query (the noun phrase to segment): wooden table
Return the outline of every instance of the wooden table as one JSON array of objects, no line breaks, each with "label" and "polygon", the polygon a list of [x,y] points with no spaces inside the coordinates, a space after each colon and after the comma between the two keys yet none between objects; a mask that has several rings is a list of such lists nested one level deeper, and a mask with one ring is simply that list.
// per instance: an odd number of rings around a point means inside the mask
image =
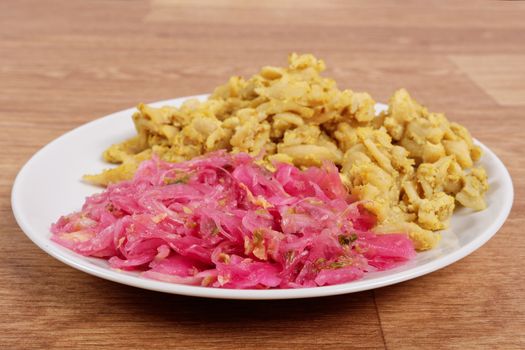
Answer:
[{"label": "wooden table", "polygon": [[[525,284],[523,262],[525,247],[525,158],[525,3],[516,1],[468,2],[405,2],[399,7],[390,2],[329,1],[325,2],[290,1],[202,2],[160,0],[148,1],[0,1],[0,213],[0,349],[153,349],[200,348],[205,349],[304,348],[475,349],[525,349]],[[453,265],[426,276],[391,287],[349,295],[308,300],[270,301],[227,301],[192,298],[145,291],[99,279],[70,268],[42,252],[25,237],[12,216],[9,197],[12,183],[20,167],[40,147],[75,126],[138,103],[205,93],[234,74],[249,75],[265,64],[284,65],[289,52],[313,52],[327,61],[329,74],[343,87],[367,91],[382,102],[398,87],[406,87],[421,102],[461,123],[500,156],[513,175],[516,197],[510,218],[494,238],[475,253]]]}]

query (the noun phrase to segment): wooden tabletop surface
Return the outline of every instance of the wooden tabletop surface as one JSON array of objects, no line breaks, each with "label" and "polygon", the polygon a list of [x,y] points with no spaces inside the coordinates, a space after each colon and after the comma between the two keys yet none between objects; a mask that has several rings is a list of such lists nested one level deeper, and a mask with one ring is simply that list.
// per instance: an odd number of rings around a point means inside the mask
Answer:
[{"label": "wooden tabletop surface", "polygon": [[[512,349],[525,348],[525,233],[525,158],[525,2],[513,1],[437,1],[369,2],[336,0],[323,2],[274,0],[270,1],[130,1],[7,0],[0,3],[0,285],[0,348],[5,349],[211,349],[316,348],[427,349]],[[79,272],[51,258],[29,241],[17,225],[10,209],[10,190],[17,172],[33,153],[59,135],[83,123],[139,103],[208,92],[232,75],[250,75],[263,65],[284,65],[289,52],[313,53],[328,62],[327,75],[334,77],[341,87],[370,92],[378,101],[385,101],[394,90],[403,86],[432,110],[445,112],[449,118],[464,124],[505,162],[514,180],[515,200],[511,216],[496,236],[476,252],[453,265],[423,277],[389,287],[354,294],[306,300],[270,301],[229,301],[192,298],[147,291],[110,282]]]}]

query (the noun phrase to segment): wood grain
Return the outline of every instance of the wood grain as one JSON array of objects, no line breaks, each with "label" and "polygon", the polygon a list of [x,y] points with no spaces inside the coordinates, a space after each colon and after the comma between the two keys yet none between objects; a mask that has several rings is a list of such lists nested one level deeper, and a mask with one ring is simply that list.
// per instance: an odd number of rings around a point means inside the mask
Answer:
[{"label": "wood grain", "polygon": [[[0,349],[49,349],[218,348],[338,349],[357,348],[386,349],[525,349],[525,280],[521,261],[525,256],[525,208],[524,117],[525,2],[374,1],[370,2],[333,0],[324,2],[286,1],[106,1],[0,1],[0,202]],[[513,211],[501,231],[481,249],[449,267],[423,277],[394,286],[357,294],[309,300],[258,302],[209,300],[168,295],[123,286],[86,275],[62,264],[43,253],[24,236],[12,216],[9,198],[12,183],[20,167],[40,147],[75,126],[138,103],[207,92],[234,74],[249,75],[265,64],[282,65],[291,51],[313,53],[325,59],[330,69],[326,73],[336,79],[342,87],[368,91],[379,101],[385,101],[396,88],[405,87],[424,104],[467,126],[474,135],[494,150],[507,165],[513,177],[516,194]]]},{"label": "wood grain", "polygon": [[453,55],[448,57],[478,85],[495,100],[501,105],[506,106],[525,106],[525,87],[522,82],[525,81],[525,55],[458,55],[460,56]]}]

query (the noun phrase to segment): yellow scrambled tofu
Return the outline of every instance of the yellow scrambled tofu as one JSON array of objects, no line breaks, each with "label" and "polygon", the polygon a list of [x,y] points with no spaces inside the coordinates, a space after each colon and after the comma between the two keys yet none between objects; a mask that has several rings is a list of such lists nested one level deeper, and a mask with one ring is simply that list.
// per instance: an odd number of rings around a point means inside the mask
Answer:
[{"label": "yellow scrambled tofu", "polygon": [[104,185],[131,178],[140,162],[156,154],[167,161],[178,162],[220,149],[260,156],[263,164],[272,170],[274,162],[289,162],[299,167],[318,166],[324,161],[332,161],[339,167],[341,176],[349,191],[363,201],[363,205],[378,217],[377,232],[407,232],[419,250],[430,249],[438,243],[440,236],[436,231],[447,228],[456,203],[479,211],[485,208],[484,193],[488,190],[487,176],[483,168],[473,166],[482,154],[480,148],[474,144],[469,132],[461,125],[449,122],[443,114],[431,113],[417,102],[403,89],[396,91],[390,100],[388,111],[376,117],[373,98],[367,93],[339,89],[334,81],[319,74],[326,68],[324,62],[311,55],[291,54],[288,67],[263,67],[259,73],[246,80],[240,77],[233,77],[225,84],[218,87],[206,101],[189,100],[179,107],[166,106],[158,109],[140,103],[133,117],[137,132],[135,137],[110,147],[104,153],[105,160],[121,165],[97,175],[89,175],[85,177],[89,182]]}]

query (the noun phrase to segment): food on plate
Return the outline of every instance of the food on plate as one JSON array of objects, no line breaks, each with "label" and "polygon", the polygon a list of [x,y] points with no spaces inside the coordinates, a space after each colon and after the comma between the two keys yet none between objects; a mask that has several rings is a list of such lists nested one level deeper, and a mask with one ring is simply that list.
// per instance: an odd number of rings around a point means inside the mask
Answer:
[{"label": "food on plate", "polygon": [[109,147],[104,153],[105,160],[121,165],[97,175],[85,176],[89,182],[105,185],[132,178],[140,162],[151,158],[154,153],[165,161],[180,162],[221,149],[234,153],[243,152],[260,158],[259,163],[274,171],[273,161],[289,163],[304,169],[311,166],[321,166],[325,160],[332,162],[339,168],[341,177],[351,194],[363,201],[365,207],[378,217],[377,232],[408,232],[418,250],[430,249],[438,243],[440,236],[436,231],[446,228],[457,203],[479,211],[486,207],[484,195],[488,188],[487,175],[484,169],[474,165],[481,155],[481,149],[475,145],[467,129],[456,123],[450,122],[443,114],[430,112],[416,101],[403,89],[396,91],[390,100],[388,111],[375,115],[375,102],[368,93],[339,89],[333,80],[320,76],[326,65],[311,55],[291,54],[288,68],[263,67],[259,73],[246,80],[240,77],[233,77],[225,84],[218,87],[206,101],[188,100],[180,107],[155,108],[141,104],[133,117],[137,132],[133,138]]},{"label": "food on plate", "polygon": [[375,234],[369,230],[375,224],[375,217],[350,195],[342,183],[336,166],[330,162],[302,171],[292,165],[284,163],[276,164],[274,173],[255,163],[254,159],[245,153],[231,154],[219,151],[204,157],[180,163],[170,163],[154,158],[141,164],[133,179],[109,186],[105,191],[88,198],[81,211],[62,217],[52,226],[53,240],[83,255],[107,258],[112,267],[127,270],[142,271],[144,276],[159,280],[186,284],[230,288],[289,288],[322,286],[348,282],[362,277],[366,272],[391,268],[413,257],[415,253],[413,242],[404,234]]},{"label": "food on plate", "polygon": [[383,126],[379,127],[372,126],[356,127],[340,124],[334,134],[345,153],[342,164],[341,172],[350,184],[350,191],[362,200],[367,200],[364,206],[378,216],[379,226],[375,229],[381,232],[407,231],[419,250],[429,249],[437,244],[440,236],[432,232],[447,228],[456,202],[479,211],[485,208],[484,194],[488,188],[486,171],[481,168],[471,168],[481,155],[480,147],[474,145],[469,133],[465,128],[455,123],[451,123],[441,114],[430,113],[411,98],[405,90],[400,90],[394,94],[390,102],[388,111],[380,115],[375,122]]},{"label": "food on plate", "polygon": [[122,143],[111,146],[103,155],[106,160],[113,163],[123,163],[124,166],[109,170],[99,175],[86,177],[90,181],[104,185],[124,179],[129,179],[140,162],[154,153],[168,161],[183,161],[217,149],[226,149],[233,152],[244,152],[254,156],[263,155],[264,163],[271,168],[271,160],[293,163],[298,166],[318,166],[325,160],[329,160],[340,166],[344,154],[325,127],[339,120],[366,122],[374,118],[374,102],[368,94],[338,90],[333,80],[322,77],[319,73],[326,68],[324,63],[310,55],[290,55],[289,68],[264,67],[260,73],[247,80],[233,76],[225,85],[217,87],[208,100],[203,102],[192,100],[186,101],[180,108],[167,106],[158,109],[140,103],[133,119],[138,135]]}]

